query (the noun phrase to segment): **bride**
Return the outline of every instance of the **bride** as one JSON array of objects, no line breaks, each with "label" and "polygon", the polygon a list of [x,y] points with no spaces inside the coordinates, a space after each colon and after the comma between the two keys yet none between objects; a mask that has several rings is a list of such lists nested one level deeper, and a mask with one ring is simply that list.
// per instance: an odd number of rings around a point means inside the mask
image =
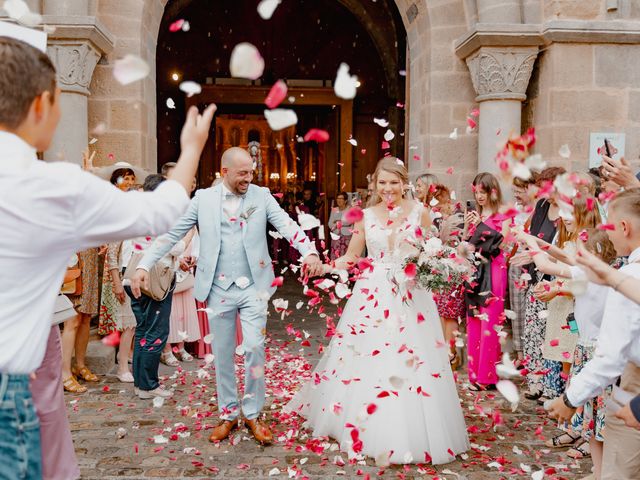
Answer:
[{"label": "bride", "polygon": [[306,418],[305,426],[311,429],[314,436],[329,436],[338,440],[341,450],[348,453],[350,458],[373,457],[378,465],[417,463],[443,464],[453,461],[456,455],[470,449],[463,414],[449,362],[438,313],[431,292],[417,289],[409,291],[392,278],[401,268],[404,259],[413,249],[411,242],[420,231],[425,232],[430,228],[429,212],[420,203],[402,198],[408,183],[408,174],[401,161],[387,156],[379,162],[373,177],[376,195],[374,205],[364,210],[363,219],[354,225],[354,232],[346,254],[335,261],[334,269],[349,269],[357,263],[366,245],[369,260],[360,262],[361,274],[345,307],[334,337],[308,382],[284,408]]}]

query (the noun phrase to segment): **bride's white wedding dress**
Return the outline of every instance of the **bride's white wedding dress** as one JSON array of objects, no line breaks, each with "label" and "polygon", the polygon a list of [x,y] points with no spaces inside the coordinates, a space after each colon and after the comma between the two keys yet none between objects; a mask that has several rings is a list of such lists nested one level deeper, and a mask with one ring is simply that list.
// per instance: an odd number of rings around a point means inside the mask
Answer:
[{"label": "bride's white wedding dress", "polygon": [[378,464],[432,463],[441,464],[453,461],[456,455],[470,449],[466,427],[450,364],[439,317],[431,292],[415,289],[409,292],[411,299],[390,279],[412,248],[407,241],[413,236],[420,223],[422,206],[417,205],[400,227],[390,228],[380,221],[369,208],[364,211],[365,235],[369,259],[373,259],[373,270],[365,273],[355,284],[352,295],[345,307],[334,337],[317,366],[311,378],[285,407],[287,411],[295,411],[306,418],[305,426],[316,436],[334,437],[351,458],[359,454],[374,458]]}]

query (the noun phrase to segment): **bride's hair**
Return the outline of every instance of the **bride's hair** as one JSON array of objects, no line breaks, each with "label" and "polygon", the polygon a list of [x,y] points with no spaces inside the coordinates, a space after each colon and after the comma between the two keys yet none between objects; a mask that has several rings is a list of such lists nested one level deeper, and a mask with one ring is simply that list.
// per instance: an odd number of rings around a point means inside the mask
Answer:
[{"label": "bride's hair", "polygon": [[400,179],[404,186],[409,185],[409,177],[408,172],[402,161],[398,158],[389,156],[390,157],[385,157],[378,162],[371,180],[374,186],[372,194],[367,205],[369,207],[376,205],[382,201],[382,199],[377,192],[377,182],[379,174],[382,171],[397,175]]}]

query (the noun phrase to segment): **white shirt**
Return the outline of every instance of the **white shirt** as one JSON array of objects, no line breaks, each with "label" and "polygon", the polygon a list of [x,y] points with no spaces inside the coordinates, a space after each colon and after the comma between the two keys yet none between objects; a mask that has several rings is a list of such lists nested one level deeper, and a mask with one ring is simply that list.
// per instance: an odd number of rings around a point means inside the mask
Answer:
[{"label": "white shirt", "polygon": [[188,207],[188,196],[180,184],[174,181],[166,181],[153,192],[125,192],[69,163],[46,163],[37,160],[36,151],[18,136],[0,131],[0,255],[0,373],[25,374],[35,371],[40,365],[44,355],[56,298],[64,276],[66,266],[73,253],[105,243],[148,234],[157,235],[166,232]]},{"label": "white shirt", "polygon": [[[640,305],[610,288],[606,301],[598,342],[594,356],[576,376],[572,378],[566,393],[569,402],[575,406],[581,406],[589,399],[601,393],[603,389],[615,382],[622,373],[627,363],[632,362],[640,367]],[[635,263],[640,260],[640,248],[636,248],[629,257],[629,264],[621,268],[622,272],[640,280],[640,263]]]},{"label": "white shirt", "polygon": [[[590,344],[596,342],[599,335],[607,297],[609,290],[609,286],[599,285],[592,282],[587,282],[586,290],[582,294],[575,297],[574,315],[579,329],[579,341],[583,344]],[[577,266],[569,267],[572,280],[586,281],[587,277],[583,270]]]},{"label": "white shirt", "polygon": [[238,210],[243,199],[243,196],[231,192],[223,181],[222,186],[223,204],[223,208],[227,215],[230,217],[234,216]]}]

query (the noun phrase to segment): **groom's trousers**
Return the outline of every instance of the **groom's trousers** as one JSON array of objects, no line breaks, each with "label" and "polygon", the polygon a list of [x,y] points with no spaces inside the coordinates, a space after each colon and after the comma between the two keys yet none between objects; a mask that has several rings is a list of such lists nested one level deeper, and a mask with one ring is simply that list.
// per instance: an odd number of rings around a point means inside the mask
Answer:
[{"label": "groom's trousers", "polygon": [[236,330],[236,316],[239,311],[243,337],[245,375],[244,396],[241,403],[242,412],[246,419],[254,419],[258,417],[265,403],[265,380],[264,376],[265,354],[265,331],[268,305],[253,284],[242,290],[233,283],[227,291],[214,284],[208,298],[208,306],[211,310],[209,317],[210,330],[213,334],[212,347],[215,362],[218,408],[221,418],[231,420],[238,417],[240,403],[238,399],[235,370]]}]

